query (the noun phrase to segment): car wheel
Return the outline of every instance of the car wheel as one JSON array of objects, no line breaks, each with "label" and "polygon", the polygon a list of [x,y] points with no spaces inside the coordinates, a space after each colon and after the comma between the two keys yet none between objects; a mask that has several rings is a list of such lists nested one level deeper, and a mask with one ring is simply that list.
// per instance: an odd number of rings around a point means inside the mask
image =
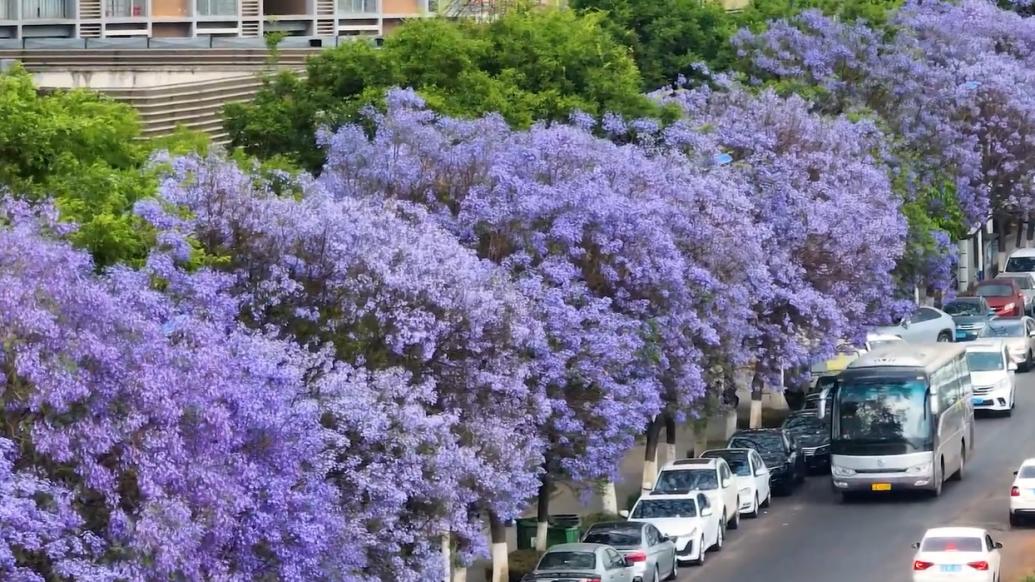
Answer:
[{"label": "car wheel", "polygon": [[699,557],[693,561],[694,564],[700,566],[704,565],[705,561],[706,548],[705,547],[705,541],[703,533],[699,541]]},{"label": "car wheel", "polygon": [[1035,362],[1035,354],[1033,354],[1032,350],[1028,350],[1027,357],[1022,367],[1019,371],[1023,372],[1027,372],[1031,371]]},{"label": "car wheel", "polygon": [[729,523],[728,528],[734,530],[738,529],[740,524],[740,515],[739,511],[740,503],[739,497],[738,496],[736,507],[732,521],[728,522]]},{"label": "car wheel", "polygon": [[652,580],[659,582],[661,581],[660,574],[657,566],[655,566],[653,574]]},{"label": "car wheel", "polygon": [[672,568],[670,573],[666,580],[677,580],[679,571],[678,568],[678,559],[673,554]]},{"label": "car wheel", "polygon": [[949,343],[953,341],[952,334],[948,331],[941,331],[937,337],[937,342],[944,343]]},{"label": "car wheel", "polygon": [[757,492],[756,492],[752,509],[747,515],[750,518],[757,518],[759,515],[759,507],[760,503],[758,497]]},{"label": "car wheel", "polygon": [[768,491],[767,497],[763,502],[761,506],[763,508],[769,508],[771,504],[772,496],[772,490],[770,487],[769,493]]},{"label": "car wheel", "polygon": [[710,549],[716,552],[720,552],[722,550],[724,543],[724,528],[720,527],[718,531],[716,541],[714,545]]},{"label": "car wheel", "polygon": [[1015,514],[1011,512],[1009,515],[1009,522],[1010,526],[1014,527],[1018,527],[1021,525],[1019,517]]}]

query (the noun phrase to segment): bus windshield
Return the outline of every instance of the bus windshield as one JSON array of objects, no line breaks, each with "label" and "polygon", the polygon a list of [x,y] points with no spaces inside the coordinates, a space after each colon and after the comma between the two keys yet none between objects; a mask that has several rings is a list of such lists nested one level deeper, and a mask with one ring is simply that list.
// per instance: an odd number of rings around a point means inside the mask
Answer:
[{"label": "bus windshield", "polygon": [[847,447],[861,446],[865,448],[876,447],[886,454],[911,452],[925,450],[930,446],[931,430],[927,385],[926,380],[914,377],[910,378],[880,377],[843,379],[838,391],[837,414],[833,437]]}]

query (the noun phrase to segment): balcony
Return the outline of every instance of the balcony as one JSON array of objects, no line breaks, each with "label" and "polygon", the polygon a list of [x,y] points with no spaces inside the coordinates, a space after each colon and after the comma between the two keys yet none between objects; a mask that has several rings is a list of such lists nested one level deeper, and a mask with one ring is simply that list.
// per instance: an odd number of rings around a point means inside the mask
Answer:
[{"label": "balcony", "polygon": [[354,15],[376,15],[378,12],[378,0],[338,0],[338,10],[339,14]]},{"label": "balcony", "polygon": [[147,16],[147,5],[146,0],[106,0],[105,5],[105,18],[142,18]]},{"label": "balcony", "polygon": [[[22,0],[22,7],[21,18],[24,20],[42,20],[71,19],[75,18],[75,10],[74,6],[70,0]],[[10,7],[8,8],[13,8],[13,1]]]},{"label": "balcony", "polygon": [[197,16],[209,16],[213,17],[226,16],[231,17],[237,15],[237,0],[197,0],[196,9]]}]

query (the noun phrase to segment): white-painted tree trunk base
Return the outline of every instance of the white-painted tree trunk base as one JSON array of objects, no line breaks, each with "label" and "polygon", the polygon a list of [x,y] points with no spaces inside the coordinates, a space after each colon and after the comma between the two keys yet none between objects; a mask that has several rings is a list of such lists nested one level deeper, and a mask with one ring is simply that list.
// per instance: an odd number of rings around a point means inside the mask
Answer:
[{"label": "white-painted tree trunk base", "polygon": [[614,481],[609,480],[602,483],[599,487],[599,493],[601,498],[602,512],[617,515],[619,510],[616,490]]},{"label": "white-painted tree trunk base", "polygon": [[677,459],[676,445],[674,443],[670,444],[666,443],[663,447],[664,455],[663,454],[662,466],[673,461]]},{"label": "white-painted tree trunk base", "polygon": [[535,548],[537,551],[544,552],[547,548],[547,541],[549,522],[537,522],[537,526],[535,544]]},{"label": "white-painted tree trunk base", "polygon": [[451,535],[447,533],[442,536],[441,543],[441,550],[443,569],[443,582],[451,582],[452,557],[451,548],[452,543],[451,539]]},{"label": "white-painted tree trunk base", "polygon": [[504,541],[503,543],[494,543],[491,545],[492,571],[492,578],[491,582],[509,582],[509,563],[508,546]]},{"label": "white-painted tree trunk base", "polygon": [[753,429],[762,428],[762,404],[761,400],[753,400],[751,402],[749,422],[749,427]]},{"label": "white-painted tree trunk base", "polygon": [[641,490],[645,492],[650,491],[653,487],[655,479],[657,475],[657,459],[652,460],[645,460],[643,468],[641,483]]},{"label": "white-painted tree trunk base", "polygon": [[467,568],[463,566],[458,566],[453,569],[452,578],[452,582],[467,582]]}]

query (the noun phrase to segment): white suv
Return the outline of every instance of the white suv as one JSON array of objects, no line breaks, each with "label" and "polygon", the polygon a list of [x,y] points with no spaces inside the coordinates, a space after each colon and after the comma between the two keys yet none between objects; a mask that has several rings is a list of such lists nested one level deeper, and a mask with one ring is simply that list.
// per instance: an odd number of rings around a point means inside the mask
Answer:
[{"label": "white suv", "polygon": [[1001,412],[1008,416],[1012,414],[1015,403],[1015,371],[1017,367],[1006,346],[1001,340],[971,342],[967,347],[966,352],[967,361],[973,387],[973,406],[975,410],[984,410]]},{"label": "white suv", "polygon": [[677,460],[666,464],[659,472],[651,494],[677,494],[698,491],[705,493],[721,519],[721,523],[724,528],[735,529],[739,527],[740,515],[739,511],[740,503],[738,485],[726,461],[721,458],[699,458]]},{"label": "white suv", "polygon": [[1035,518],[1035,457],[1024,461],[1018,471],[1015,472],[1015,479],[1012,485],[1010,495],[1010,510],[1009,519],[1011,526],[1019,526],[1024,519]]}]

